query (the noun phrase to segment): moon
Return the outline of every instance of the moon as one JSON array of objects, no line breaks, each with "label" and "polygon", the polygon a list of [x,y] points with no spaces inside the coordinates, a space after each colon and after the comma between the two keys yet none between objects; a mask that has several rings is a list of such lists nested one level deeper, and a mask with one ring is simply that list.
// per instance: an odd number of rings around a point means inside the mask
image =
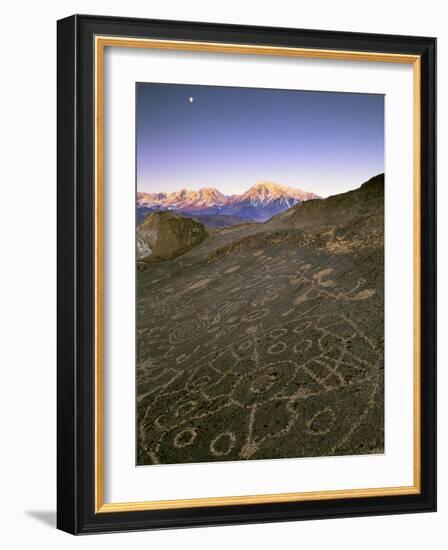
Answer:
[{"label": "moon", "polygon": [[194,97],[190,96],[188,99],[188,100],[191,104],[194,100]]}]

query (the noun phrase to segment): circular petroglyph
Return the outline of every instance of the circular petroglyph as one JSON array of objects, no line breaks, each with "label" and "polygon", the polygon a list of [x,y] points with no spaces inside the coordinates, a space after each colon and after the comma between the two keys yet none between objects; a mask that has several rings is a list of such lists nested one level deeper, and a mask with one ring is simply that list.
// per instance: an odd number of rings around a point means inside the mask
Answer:
[{"label": "circular petroglyph", "polygon": [[186,447],[191,445],[195,440],[198,434],[198,432],[196,428],[189,427],[182,430],[175,435],[173,441],[173,447],[178,449]]},{"label": "circular petroglyph", "polygon": [[232,399],[244,406],[250,405],[255,403],[260,404],[270,399],[270,398],[283,391],[294,376],[297,365],[291,361],[277,361],[262,368],[250,372],[239,380],[233,389],[232,394]]},{"label": "circular petroglyph", "polygon": [[336,419],[336,416],[334,412],[329,406],[316,413],[307,424],[307,430],[309,434],[314,435],[325,435],[329,433]]},{"label": "circular petroglyph", "polygon": [[312,348],[313,342],[311,339],[305,339],[301,341],[296,343],[293,347],[293,352],[297,354],[303,354]]},{"label": "circular petroglyph", "polygon": [[216,457],[228,455],[234,447],[236,443],[236,437],[234,433],[228,431],[220,434],[213,439],[210,445],[210,451],[212,455]]},{"label": "circular petroglyph", "polygon": [[287,346],[288,345],[284,342],[280,341],[281,342],[277,342],[269,347],[267,351],[270,355],[278,355],[282,353],[286,350]]},{"label": "circular petroglyph", "polygon": [[279,327],[274,329],[269,332],[269,336],[274,339],[276,339],[284,335],[288,332],[288,329],[284,327]]}]

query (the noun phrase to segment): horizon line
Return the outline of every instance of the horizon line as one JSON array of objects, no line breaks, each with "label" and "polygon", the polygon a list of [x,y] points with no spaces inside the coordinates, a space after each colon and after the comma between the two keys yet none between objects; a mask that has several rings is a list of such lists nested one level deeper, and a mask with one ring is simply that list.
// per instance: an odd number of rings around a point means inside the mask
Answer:
[{"label": "horizon line", "polygon": [[161,194],[168,195],[184,191],[197,193],[204,190],[212,190],[217,191],[225,197],[230,198],[242,195],[254,187],[265,184],[271,184],[282,188],[305,193],[311,193],[322,199],[332,196],[345,193],[357,189],[367,182],[371,179],[385,174],[384,170],[364,180],[355,187],[336,193],[326,195],[320,194],[306,188],[300,187],[294,187],[276,182],[272,180],[258,180],[243,191],[239,193],[227,194],[223,192],[216,186],[208,186],[206,185],[197,189],[192,189],[194,188],[184,186],[172,191],[147,191],[139,190],[137,184],[136,189],[136,194],[140,193],[150,195]]}]

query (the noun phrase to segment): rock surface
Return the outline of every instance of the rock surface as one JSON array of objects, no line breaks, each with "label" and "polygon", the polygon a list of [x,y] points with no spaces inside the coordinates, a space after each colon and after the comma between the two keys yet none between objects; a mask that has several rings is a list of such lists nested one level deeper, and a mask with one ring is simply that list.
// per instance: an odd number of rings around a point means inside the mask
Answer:
[{"label": "rock surface", "polygon": [[152,264],[137,276],[137,435],[138,464],[171,463],[384,453],[384,176],[377,176],[355,191],[323,200],[299,204],[265,223],[255,223],[216,230],[181,256]]},{"label": "rock surface", "polygon": [[143,260],[149,258],[154,261],[172,259],[183,254],[203,241],[208,234],[203,224],[195,220],[181,216],[173,212],[164,211],[162,212],[155,212],[148,214],[144,222],[137,227],[137,260]]}]

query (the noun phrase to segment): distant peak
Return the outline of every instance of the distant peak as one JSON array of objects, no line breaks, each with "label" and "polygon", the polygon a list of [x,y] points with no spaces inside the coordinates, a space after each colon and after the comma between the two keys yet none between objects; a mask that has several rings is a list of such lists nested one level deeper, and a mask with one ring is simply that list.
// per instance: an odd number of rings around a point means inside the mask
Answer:
[{"label": "distant peak", "polygon": [[211,187],[205,187],[207,188],[202,188],[198,191],[197,192],[198,195],[204,197],[214,197],[225,198],[225,194],[224,196],[218,189]]},{"label": "distant peak", "polygon": [[268,191],[287,190],[288,188],[279,184],[273,182],[267,181],[260,181],[262,182],[258,182],[249,189],[249,191]]},{"label": "distant peak", "polygon": [[319,198],[316,194],[302,190],[302,189],[288,187],[269,181],[261,181],[252,186],[252,187],[240,196],[245,198],[258,197],[264,199],[271,199],[273,200],[286,197],[298,200],[308,200],[311,198]]}]

